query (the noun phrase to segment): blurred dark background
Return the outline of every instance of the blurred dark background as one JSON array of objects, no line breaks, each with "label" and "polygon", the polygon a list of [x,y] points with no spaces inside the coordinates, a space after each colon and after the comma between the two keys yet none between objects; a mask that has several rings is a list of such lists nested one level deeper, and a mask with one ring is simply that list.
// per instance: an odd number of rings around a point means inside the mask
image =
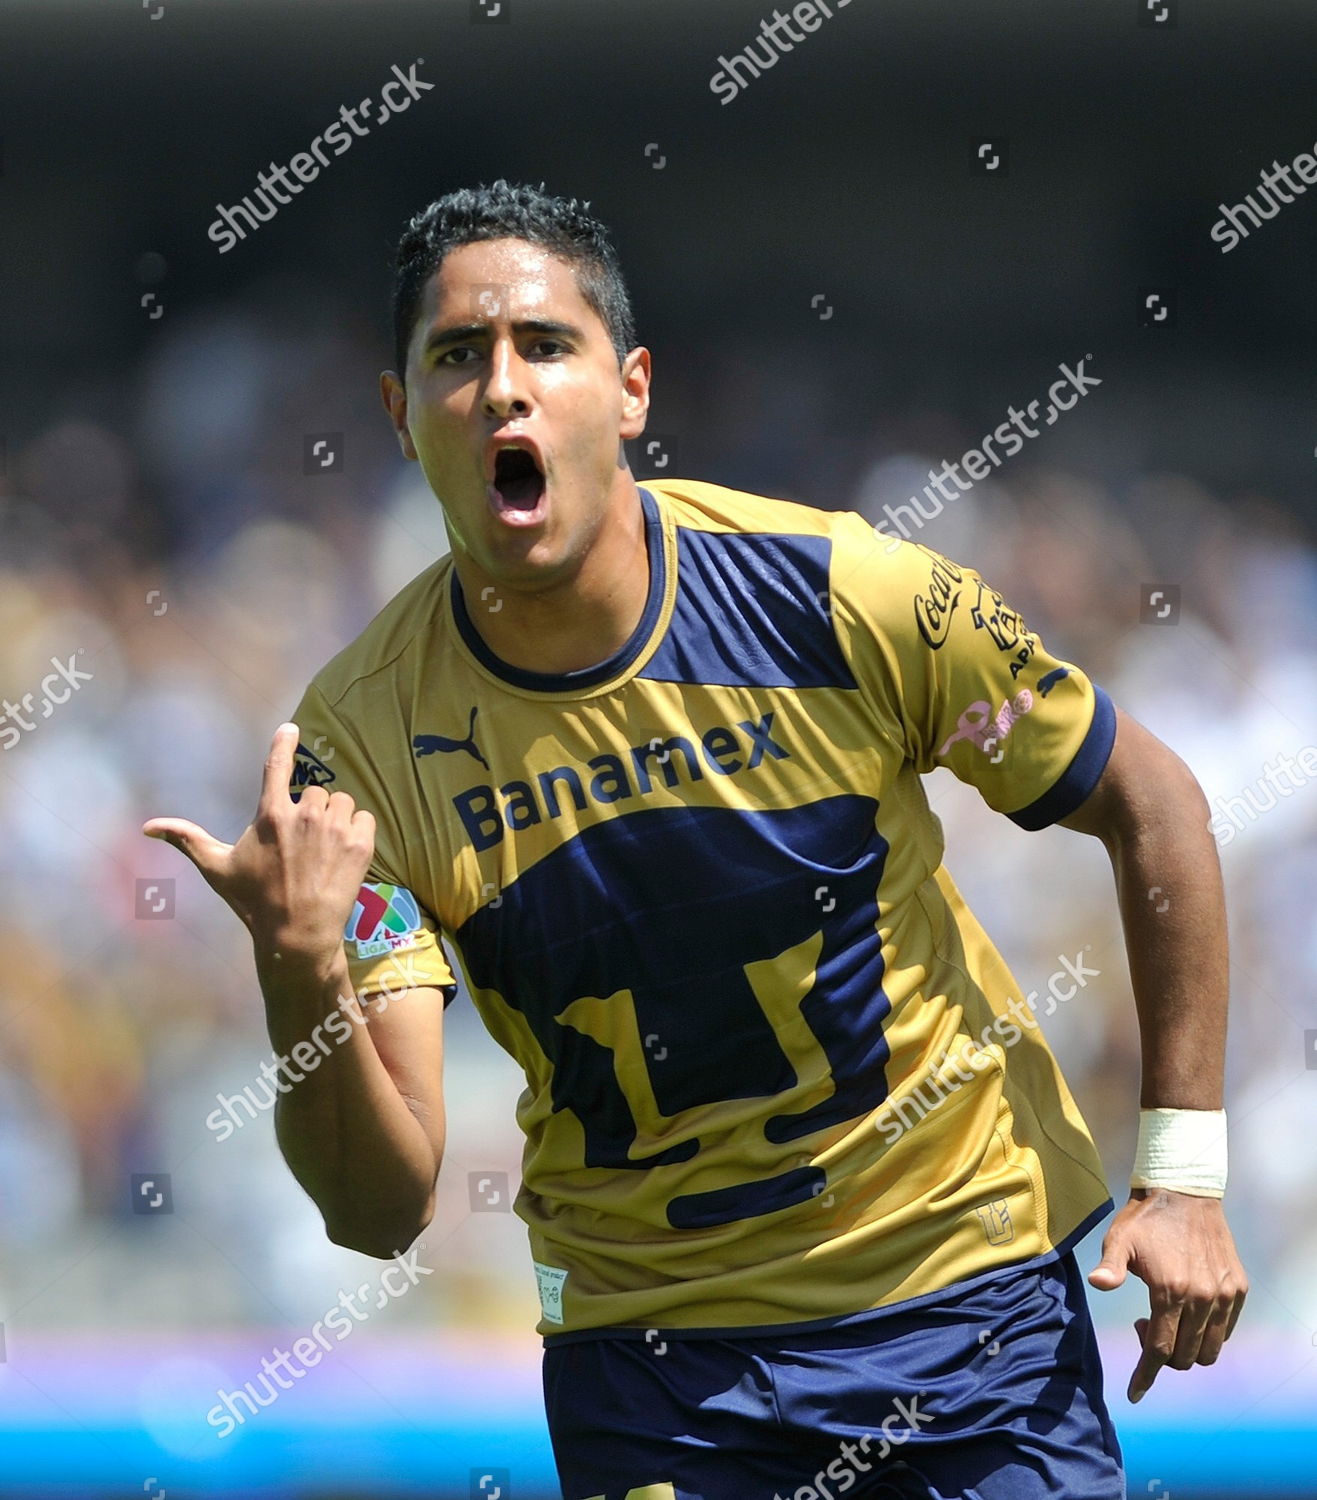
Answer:
[{"label": "blurred dark background", "polygon": [[[473,1212],[469,1177],[518,1169],[517,1076],[460,998],[448,1015],[451,1138],[430,1257],[443,1271],[372,1321],[295,1391],[221,1442],[204,1413],[376,1266],[333,1245],[278,1156],[268,1116],[221,1144],[204,1122],[218,1094],[237,1094],[269,1052],[245,934],[181,859],[137,833],[143,817],[177,812],[232,839],[249,819],[268,738],[314,672],[447,543],[438,502],[398,453],[375,390],[390,355],[391,254],[408,217],[445,191],[503,176],[585,199],[613,231],[655,371],[650,432],[662,446],[635,465],[880,518],[1081,361],[1100,385],[919,531],[919,539],[981,569],[1057,652],[1080,663],[1192,765],[1219,814],[1233,947],[1231,1219],[1255,1284],[1246,1318],[1217,1368],[1164,1376],[1138,1409],[1123,1401],[1142,1287],[1094,1299],[1134,1495],[1317,1497],[1317,1162],[1317,945],[1312,917],[1317,792],[1310,773],[1268,800],[1267,766],[1317,744],[1314,359],[1317,183],[1224,252],[1211,227],[1271,169],[1313,149],[1317,16],[1307,4],[1172,0],[976,5],[851,0],[724,105],[709,80],[773,18],[760,0],[146,0],[1,0],[0,17],[0,696],[16,704],[72,653],[90,680],[0,748],[0,1496],[554,1495],[540,1403],[536,1302],[523,1231],[511,1214]],[[1138,1081],[1137,1036],[1106,857],[1062,831],[1023,835],[942,771],[929,781],[955,877],[1027,991],[1088,943],[1104,980],[1046,1023],[1120,1193],[1132,1157]],[[222,254],[207,227],[353,105],[411,66],[432,88],[358,138],[270,219]],[[172,1213],[142,1214],[132,1180],[168,1175]],[[1149,615],[1153,589],[1175,592],[1174,618]]]},{"label": "blurred dark background", "polygon": [[[718,60],[752,41],[771,8],[730,0],[715,4],[507,0],[509,25],[472,23],[467,1],[57,3],[4,6],[4,413],[11,445],[63,413],[141,427],[142,378],[173,331],[234,307],[303,336],[277,374],[274,399],[321,401],[319,351],[332,339],[355,338],[370,362],[340,409],[315,408],[318,419],[361,416],[359,390],[388,358],[386,310],[391,250],[408,215],[444,190],[502,175],[587,199],[613,228],[657,369],[654,425],[683,429],[685,462],[714,479],[840,498],[872,455],[955,420],[978,432],[1058,362],[1091,352],[1104,392],[1084,418],[1049,435],[1048,457],[1090,467],[1120,492],[1148,468],[1183,469],[1228,497],[1257,488],[1309,523],[1313,520],[1312,355],[1317,216],[1303,196],[1225,255],[1209,235],[1222,203],[1239,203],[1264,168],[1314,146],[1311,97],[1317,18],[1305,4],[1181,3],[1159,31],[1130,4],[967,6],[853,1],[725,106],[708,86]],[[253,190],[258,169],[305,149],[337,111],[419,57],[433,90],[336,159],[274,218],[225,255],[205,235],[216,209]],[[1146,285],[1176,292],[1176,327],[1137,327],[1137,292]],[[166,477],[148,452],[135,504],[150,536],[165,501]],[[971,142],[1006,138],[1003,177],[971,173]],[[154,323],[138,304],[149,289],[166,311]],[[821,323],[814,292],[835,310]]]}]

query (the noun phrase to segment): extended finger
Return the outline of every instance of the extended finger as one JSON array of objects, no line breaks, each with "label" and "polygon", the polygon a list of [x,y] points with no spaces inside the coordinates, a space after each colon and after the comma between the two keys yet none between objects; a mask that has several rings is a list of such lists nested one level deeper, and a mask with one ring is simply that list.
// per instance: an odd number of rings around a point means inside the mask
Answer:
[{"label": "extended finger", "polygon": [[261,811],[271,811],[284,805],[289,799],[289,788],[299,735],[298,725],[286,721],[276,729],[265,763],[259,806]]},{"label": "extended finger", "polygon": [[1172,1307],[1155,1308],[1152,1319],[1140,1319],[1134,1324],[1142,1343],[1142,1355],[1132,1375],[1127,1393],[1130,1402],[1138,1402],[1151,1386],[1160,1370],[1167,1362],[1174,1347],[1180,1309]]}]

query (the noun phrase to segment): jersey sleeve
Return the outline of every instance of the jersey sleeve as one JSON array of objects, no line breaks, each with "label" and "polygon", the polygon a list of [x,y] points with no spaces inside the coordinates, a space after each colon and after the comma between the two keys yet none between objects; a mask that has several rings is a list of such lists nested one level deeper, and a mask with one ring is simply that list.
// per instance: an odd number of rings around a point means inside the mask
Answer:
[{"label": "jersey sleeve", "polygon": [[441,941],[436,917],[424,909],[408,886],[401,852],[406,846],[390,815],[391,802],[383,793],[378,771],[360,737],[334,711],[313,682],[291,717],[300,729],[289,793],[295,803],[311,785],[349,793],[358,807],[368,809],[376,818],[375,853],[344,930],[344,950],[356,997],[396,996],[405,989],[431,987],[443,990],[445,1008],[457,994],[457,982]]},{"label": "jersey sleeve", "polygon": [[1014,609],[972,569],[918,543],[877,535],[862,517],[848,513],[838,528],[830,581],[835,629],[859,684],[870,696],[882,725],[921,774],[943,765],[977,789],[987,804],[1026,829],[1040,829],[1070,815],[1088,798],[1106,765],[1115,737],[1115,708],[1107,694],[1079,666],[1051,655]]}]

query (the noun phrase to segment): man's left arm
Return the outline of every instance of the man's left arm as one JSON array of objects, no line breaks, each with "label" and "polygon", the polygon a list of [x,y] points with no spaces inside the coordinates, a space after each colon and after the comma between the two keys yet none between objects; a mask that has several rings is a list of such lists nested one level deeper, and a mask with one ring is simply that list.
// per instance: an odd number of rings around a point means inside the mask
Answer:
[{"label": "man's left arm", "polygon": [[[1100,1291],[1116,1288],[1131,1270],[1149,1286],[1151,1316],[1135,1322],[1143,1351],[1128,1387],[1129,1400],[1140,1400],[1164,1364],[1180,1370],[1214,1362],[1239,1317],[1249,1285],[1223,1212],[1225,1128],[1222,1110],[1229,977],[1223,884],[1205,796],[1192,772],[1177,755],[1129,715],[1117,708],[1115,742],[1100,779],[1085,801],[1062,825],[1101,838],[1112,860],[1139,1022],[1142,1052],[1141,1143],[1152,1144],[1155,1161],[1146,1173],[1161,1183],[1182,1182],[1186,1191],[1165,1185],[1136,1187],[1104,1237],[1102,1259],[1088,1279]],[[1213,1157],[1219,1161],[1220,1188],[1213,1181]],[[1151,1110],[1204,1113],[1149,1115]]]}]

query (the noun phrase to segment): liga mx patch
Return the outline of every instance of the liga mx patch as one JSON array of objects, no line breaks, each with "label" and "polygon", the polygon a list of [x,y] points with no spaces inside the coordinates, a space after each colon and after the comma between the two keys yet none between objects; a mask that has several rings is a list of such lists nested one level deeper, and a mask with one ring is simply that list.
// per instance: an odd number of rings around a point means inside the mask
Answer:
[{"label": "liga mx patch", "polygon": [[344,933],[345,942],[356,942],[356,954],[359,959],[370,958],[411,946],[416,935],[422,928],[420,909],[413,895],[403,887],[385,883],[369,883],[361,885]]},{"label": "liga mx patch", "polygon": [[335,780],[335,773],[310,750],[300,743],[296,747],[294,763],[289,785],[290,798],[295,804],[306,787],[327,785]]}]

